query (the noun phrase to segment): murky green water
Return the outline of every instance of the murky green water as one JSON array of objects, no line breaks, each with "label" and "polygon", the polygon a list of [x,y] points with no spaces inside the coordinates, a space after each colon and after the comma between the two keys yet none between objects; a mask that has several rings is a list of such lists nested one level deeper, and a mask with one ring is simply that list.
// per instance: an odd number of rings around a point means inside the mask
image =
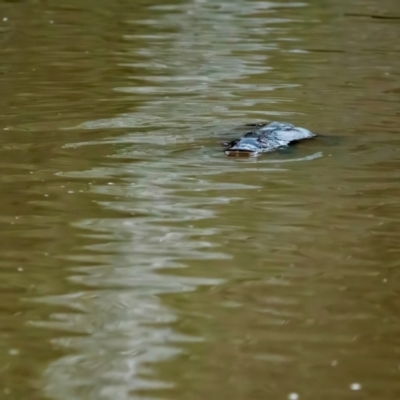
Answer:
[{"label": "murky green water", "polygon": [[[245,0],[191,0],[11,1],[0,1],[0,251],[0,398],[41,400],[126,399],[307,399],[316,400],[359,399],[394,400],[400,398],[400,293],[399,289],[400,149],[400,19],[377,17],[400,17],[398,0],[269,2]],[[220,142],[240,136],[243,123],[283,119],[323,135],[283,152],[266,154],[257,159],[231,159],[222,154]]]}]

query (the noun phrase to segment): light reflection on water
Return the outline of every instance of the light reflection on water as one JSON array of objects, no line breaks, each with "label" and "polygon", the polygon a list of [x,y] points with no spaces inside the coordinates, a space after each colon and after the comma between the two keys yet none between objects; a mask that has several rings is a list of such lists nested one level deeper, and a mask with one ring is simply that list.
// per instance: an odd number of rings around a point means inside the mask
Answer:
[{"label": "light reflection on water", "polygon": [[[46,392],[54,398],[84,398],[88,395],[94,398],[131,398],[130,392],[146,389],[167,388],[174,383],[158,381],[152,374],[151,364],[175,357],[182,352],[179,343],[204,339],[191,335],[184,335],[174,331],[169,325],[177,320],[172,310],[162,304],[158,296],[168,293],[190,292],[203,285],[216,285],[223,283],[221,279],[204,278],[162,274],[163,269],[172,270],[186,267],[185,260],[208,260],[230,259],[229,255],[220,252],[210,240],[220,232],[217,228],[194,228],[192,222],[215,217],[211,210],[198,208],[209,205],[226,203],[231,200],[222,196],[207,199],[185,198],[164,186],[181,186],[185,178],[184,174],[165,172],[165,177],[160,176],[156,161],[152,160],[149,168],[134,168],[129,166],[118,172],[117,167],[81,172],[77,176],[110,176],[110,183],[115,175],[132,175],[132,182],[122,185],[93,186],[93,192],[113,196],[118,196],[119,200],[101,202],[102,207],[132,213],[132,218],[83,220],[75,223],[75,227],[84,231],[90,236],[103,235],[109,242],[82,248],[83,254],[70,256],[76,262],[88,262],[103,261],[100,265],[74,268],[75,274],[69,278],[71,282],[96,290],[78,293],[72,300],[70,295],[47,299],[52,303],[73,306],[80,314],[69,313],[53,315],[51,322],[40,322],[37,326],[73,331],[85,335],[80,337],[56,339],[54,344],[69,348],[78,353],[60,359],[50,365],[45,374],[46,382]],[[198,181],[186,179],[186,189],[202,187]],[[170,223],[186,221],[185,225],[175,226]]]},{"label": "light reflection on water", "polygon": [[[160,381],[153,373],[151,364],[176,357],[182,352],[181,343],[205,340],[201,336],[183,335],[170,327],[177,319],[173,309],[164,306],[158,297],[164,294],[194,291],[201,286],[222,284],[224,279],[179,276],[179,273],[162,274],[165,269],[169,271],[187,267],[187,260],[231,260],[231,255],[219,251],[213,237],[225,235],[218,226],[201,228],[193,222],[216,219],[213,208],[241,199],[240,195],[232,196],[231,191],[254,190],[258,186],[229,182],[219,179],[217,195],[209,195],[216,177],[235,169],[217,152],[211,165],[206,165],[202,153],[172,160],[167,151],[182,143],[187,150],[194,141],[190,130],[196,129],[190,121],[195,120],[205,136],[207,127],[204,123],[215,124],[215,112],[231,116],[230,103],[235,102],[239,92],[250,91],[264,93],[297,86],[289,83],[272,83],[259,87],[241,81],[253,74],[265,73],[271,68],[265,64],[266,57],[256,53],[277,47],[276,42],[265,45],[265,41],[257,39],[239,40],[250,26],[248,20],[238,20],[241,14],[250,15],[265,7],[266,3],[253,3],[250,9],[240,2],[220,4],[222,13],[215,15],[207,2],[186,4],[186,15],[180,7],[171,7],[155,21],[135,21],[163,31],[162,35],[124,35],[125,40],[139,41],[146,45],[134,51],[133,58],[138,54],[148,61],[143,63],[148,75],[133,74],[131,78],[140,83],[133,87],[114,88],[119,92],[142,96],[142,105],[132,113],[84,123],[73,129],[92,129],[135,128],[135,133],[102,140],[68,144],[64,148],[87,146],[123,144],[123,149],[110,154],[112,161],[108,167],[95,167],[86,171],[63,173],[64,178],[102,178],[110,181],[108,185],[92,186],[92,192],[110,196],[114,200],[98,202],[102,207],[131,214],[131,218],[82,220],[73,225],[91,236],[103,235],[109,242],[82,248],[83,255],[70,255],[74,262],[87,261],[94,265],[74,268],[70,281],[93,290],[46,299],[50,303],[67,305],[76,309],[77,313],[59,313],[51,316],[51,321],[42,321],[34,325],[78,333],[77,338],[62,337],[54,340],[54,344],[75,352],[52,363],[45,372],[45,392],[53,398],[112,398],[123,399],[134,398],[137,391],[148,389],[163,389],[175,386],[174,382]],[[252,18],[251,29],[256,35],[268,33],[267,25],[291,22],[287,20]],[[244,101],[243,106],[256,107],[276,100],[256,97]],[[127,159],[141,155],[143,163],[118,165],[118,158]],[[219,93],[220,100],[204,102],[225,81],[230,82]],[[140,125],[147,127],[163,126],[148,135],[137,132]],[[151,60],[161,59],[164,67],[159,73],[158,67],[152,68]],[[178,23],[180,32],[172,35],[164,32]],[[321,152],[299,159],[305,161],[322,156]],[[124,184],[113,184],[114,177],[124,176]],[[279,172],[282,168],[268,168],[269,173]],[[125,63],[125,67],[138,68],[134,63]],[[172,20],[170,12],[180,14]],[[186,95],[183,103],[180,95]]]}]

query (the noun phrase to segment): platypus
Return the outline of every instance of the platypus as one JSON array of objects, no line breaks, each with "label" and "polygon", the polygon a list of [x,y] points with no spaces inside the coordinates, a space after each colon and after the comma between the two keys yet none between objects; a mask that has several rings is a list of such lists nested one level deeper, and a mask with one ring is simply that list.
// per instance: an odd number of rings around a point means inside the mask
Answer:
[{"label": "platypus", "polygon": [[298,127],[288,123],[278,122],[272,122],[247,133],[240,138],[224,144],[227,146],[224,153],[230,156],[256,156],[263,152],[269,152],[287,146],[292,142],[315,137],[317,135],[304,128]]}]

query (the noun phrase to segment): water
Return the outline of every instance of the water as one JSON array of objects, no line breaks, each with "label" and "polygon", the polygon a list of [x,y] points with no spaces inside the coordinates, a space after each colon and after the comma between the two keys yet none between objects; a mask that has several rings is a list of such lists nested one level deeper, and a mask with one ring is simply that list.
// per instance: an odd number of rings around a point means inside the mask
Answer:
[{"label": "water", "polygon": [[[4,399],[267,399],[399,399],[400,391],[399,290],[399,147],[400,41],[399,8],[396,0],[340,2],[335,0],[290,2],[184,0],[100,1],[26,1],[0,1],[0,154],[1,158],[0,271],[0,391]],[[320,137],[285,151],[263,155],[257,159],[226,158],[220,144],[245,132],[244,123],[283,119],[316,132]]]}]

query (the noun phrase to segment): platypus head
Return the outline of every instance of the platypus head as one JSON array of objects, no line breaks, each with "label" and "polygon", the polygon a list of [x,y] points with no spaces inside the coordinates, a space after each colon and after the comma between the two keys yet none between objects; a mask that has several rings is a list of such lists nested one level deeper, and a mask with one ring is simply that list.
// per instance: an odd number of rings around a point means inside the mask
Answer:
[{"label": "platypus head", "polygon": [[228,148],[225,150],[225,154],[229,156],[243,156],[247,157],[252,156],[257,156],[261,149],[259,141],[257,137],[244,137],[240,139],[230,143]]}]

